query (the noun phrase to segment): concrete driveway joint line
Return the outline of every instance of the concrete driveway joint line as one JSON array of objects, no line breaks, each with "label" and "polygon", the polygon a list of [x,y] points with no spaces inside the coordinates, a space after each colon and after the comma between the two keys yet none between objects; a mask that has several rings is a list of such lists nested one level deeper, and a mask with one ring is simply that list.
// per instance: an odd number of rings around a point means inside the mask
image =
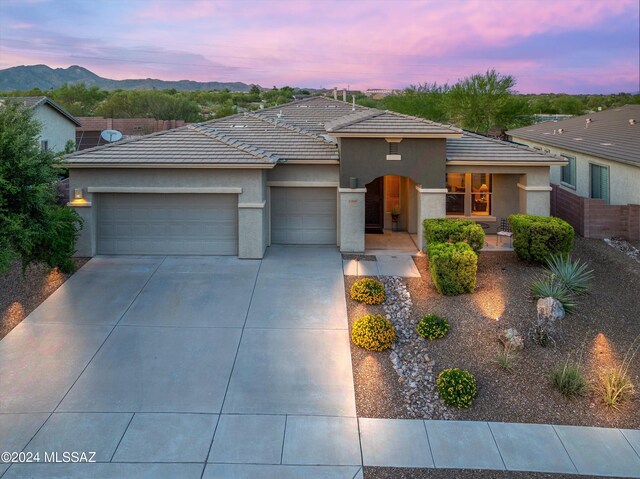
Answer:
[{"label": "concrete driveway joint line", "polygon": [[[255,290],[262,262],[260,262],[254,281],[251,295],[246,312],[242,329],[234,357],[234,359],[228,379],[224,395],[220,409],[220,413],[222,412],[229,388],[229,385],[231,381],[237,360],[238,354],[242,340],[251,304]],[[220,415],[218,418],[206,457],[205,462],[209,460],[215,438],[220,422]],[[203,474],[204,476],[204,469]]]},{"label": "concrete driveway joint line", "polygon": [[[216,257],[95,257],[55,297],[51,297],[0,342],[0,452],[76,448],[85,443],[99,450],[98,464],[0,464],[1,479],[62,477],[107,479],[125,477],[236,479],[364,479],[363,466],[482,468],[640,478],[640,430],[486,422],[356,418],[343,273],[354,264],[344,266],[337,248],[272,246],[261,261]],[[83,293],[96,299],[95,306],[85,299],[64,300]],[[215,300],[206,297],[207,288],[217,288]],[[222,312],[208,312],[218,303]],[[185,293],[171,295],[176,287]]]}]

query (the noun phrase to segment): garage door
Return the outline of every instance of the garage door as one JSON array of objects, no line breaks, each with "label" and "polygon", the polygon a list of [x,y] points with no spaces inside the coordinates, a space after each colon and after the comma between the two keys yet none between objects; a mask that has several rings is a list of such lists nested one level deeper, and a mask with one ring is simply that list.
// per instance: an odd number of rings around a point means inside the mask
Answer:
[{"label": "garage door", "polygon": [[98,200],[97,235],[97,253],[104,254],[233,255],[237,255],[237,195],[223,194],[100,194]]},{"label": "garage door", "polygon": [[336,224],[337,196],[335,188],[299,188],[271,187],[271,242],[277,244],[318,244],[335,245],[337,241]]}]

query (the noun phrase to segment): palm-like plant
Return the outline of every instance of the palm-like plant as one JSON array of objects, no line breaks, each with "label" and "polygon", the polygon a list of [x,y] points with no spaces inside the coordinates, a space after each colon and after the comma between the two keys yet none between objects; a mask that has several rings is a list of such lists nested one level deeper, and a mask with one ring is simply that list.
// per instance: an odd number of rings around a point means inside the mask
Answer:
[{"label": "palm-like plant", "polygon": [[546,274],[533,281],[533,282],[530,286],[530,292],[534,299],[550,297],[557,299],[562,305],[566,313],[574,313],[576,306],[576,304],[569,289],[557,278],[555,274]]},{"label": "palm-like plant", "polygon": [[588,294],[590,287],[589,283],[593,278],[593,271],[589,269],[587,264],[578,259],[572,260],[570,256],[558,255],[552,255],[547,261],[547,267],[557,282],[561,284],[568,292],[576,296]]}]

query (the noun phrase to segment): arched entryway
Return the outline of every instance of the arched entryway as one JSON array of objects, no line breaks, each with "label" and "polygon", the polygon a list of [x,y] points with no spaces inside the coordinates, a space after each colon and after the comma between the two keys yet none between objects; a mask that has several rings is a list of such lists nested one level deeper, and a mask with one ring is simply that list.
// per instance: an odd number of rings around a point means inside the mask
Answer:
[{"label": "arched entryway", "polygon": [[372,250],[389,249],[400,251],[417,250],[417,192],[415,182],[405,176],[395,175],[384,175],[376,178],[366,185],[364,214],[365,232],[365,250]]}]

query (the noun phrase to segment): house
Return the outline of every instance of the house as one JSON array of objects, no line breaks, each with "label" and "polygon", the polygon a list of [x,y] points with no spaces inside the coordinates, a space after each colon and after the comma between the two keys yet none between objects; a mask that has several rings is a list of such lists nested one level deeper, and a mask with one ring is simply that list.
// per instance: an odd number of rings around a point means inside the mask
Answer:
[{"label": "house", "polygon": [[621,107],[556,121],[542,123],[506,132],[512,141],[529,146],[539,151],[560,155],[567,160],[566,166],[551,166],[550,175],[554,190],[552,197],[552,209],[554,213],[570,222],[584,236],[598,238],[614,236],[623,236],[629,239],[640,239],[640,159],[640,104]]},{"label": "house", "polygon": [[33,118],[37,120],[41,126],[41,131],[39,139],[42,148],[58,152],[63,152],[68,141],[75,142],[76,136],[75,134],[76,128],[81,126],[80,121],[50,99],[44,96],[37,97],[19,97],[5,98],[4,101],[14,101],[19,103],[20,107],[33,110]]},{"label": "house", "polygon": [[343,252],[364,252],[367,231],[379,231],[391,227],[391,210],[400,210],[400,227],[422,241],[421,226],[424,218],[461,217],[477,220],[490,232],[495,231],[501,219],[514,212],[549,215],[549,168],[567,163],[564,159],[528,148],[462,131],[454,127],[396,113],[367,108],[324,97],[312,97],[271,108],[192,125],[82,151],[67,156],[63,166],[69,169],[73,200],[69,202],[85,220],[78,244],[78,255],[113,254],[205,254],[237,255],[242,258],[261,258],[270,244],[315,244],[338,245]]},{"label": "house", "polygon": [[102,131],[107,130],[116,130],[120,131],[125,139],[132,137],[137,137],[161,131],[177,128],[189,124],[181,120],[158,120],[151,118],[107,118],[99,117],[77,117],[82,126],[76,127],[75,139],[79,151],[108,143],[101,136]]}]

